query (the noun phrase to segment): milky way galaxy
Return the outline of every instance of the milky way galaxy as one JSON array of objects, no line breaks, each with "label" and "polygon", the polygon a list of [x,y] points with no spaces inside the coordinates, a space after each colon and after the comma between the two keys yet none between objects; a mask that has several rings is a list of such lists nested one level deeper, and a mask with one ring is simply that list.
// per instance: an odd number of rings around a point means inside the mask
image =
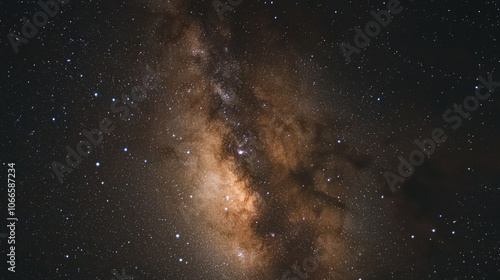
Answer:
[{"label": "milky way galaxy", "polygon": [[[0,207],[15,195],[15,250],[7,246],[7,233],[0,232],[0,251],[15,251],[16,271],[12,279],[133,279],[204,280],[401,280],[500,279],[499,229],[500,165],[498,101],[498,24],[500,20],[499,1],[424,1],[222,0],[68,1],[56,11],[55,1],[8,1],[1,10],[0,31],[3,41],[1,100],[7,126],[1,143],[4,172],[15,163],[16,186],[0,187]],[[28,35],[27,20],[39,22],[47,12],[49,19],[44,27]],[[446,133],[446,141],[435,141],[435,131]]]},{"label": "milky way galaxy", "polygon": [[[270,30],[253,40],[266,43],[260,47],[250,45],[234,51],[235,45],[231,28],[220,26],[209,28],[200,20],[186,19],[183,26],[171,31],[175,34],[175,43],[170,40],[166,47],[167,51],[160,64],[169,74],[165,93],[157,103],[166,105],[155,110],[155,124],[150,131],[154,136],[154,145],[159,147],[156,161],[162,161],[160,170],[176,182],[177,190],[167,192],[172,198],[167,206],[178,209],[174,215],[181,215],[186,223],[196,227],[213,242],[213,249],[233,272],[253,280],[260,276],[266,279],[279,278],[296,263],[300,267],[305,259],[317,256],[322,260],[310,268],[317,279],[345,275],[348,269],[343,262],[349,258],[345,232],[350,230],[350,224],[355,223],[357,207],[348,202],[349,188],[358,183],[349,179],[362,176],[358,170],[369,161],[369,157],[353,150],[338,141],[338,134],[345,132],[333,117],[318,109],[322,106],[312,82],[315,72],[310,63],[290,46],[281,46],[273,39],[279,36],[276,31]],[[264,51],[267,47],[279,53]]]}]

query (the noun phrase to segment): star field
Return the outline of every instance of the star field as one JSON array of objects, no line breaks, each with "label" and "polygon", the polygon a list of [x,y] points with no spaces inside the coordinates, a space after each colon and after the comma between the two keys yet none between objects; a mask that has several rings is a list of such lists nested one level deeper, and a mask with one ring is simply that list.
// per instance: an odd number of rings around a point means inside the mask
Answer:
[{"label": "star field", "polygon": [[[7,270],[8,230],[0,230],[0,246],[3,257],[1,279],[356,279],[496,279],[500,278],[499,207],[500,184],[498,90],[500,4],[496,2],[400,1],[401,10],[366,46],[360,47],[365,25],[374,19],[373,13],[386,9],[396,1],[208,1],[155,0],[110,2],[96,1],[66,1],[30,39],[10,41],[11,31],[23,37],[23,16],[30,20],[42,7],[34,1],[6,2],[0,14],[2,92],[2,174],[7,175],[8,163],[16,163],[16,273]],[[402,159],[418,148],[413,139],[432,139],[434,128],[442,128],[447,137],[403,180],[393,186],[384,175],[388,170],[396,175]],[[455,109],[477,91],[492,93],[467,114]],[[7,213],[7,183],[0,186],[1,211]],[[342,43],[359,49],[346,58]],[[486,85],[477,77],[490,77],[493,81]]]}]

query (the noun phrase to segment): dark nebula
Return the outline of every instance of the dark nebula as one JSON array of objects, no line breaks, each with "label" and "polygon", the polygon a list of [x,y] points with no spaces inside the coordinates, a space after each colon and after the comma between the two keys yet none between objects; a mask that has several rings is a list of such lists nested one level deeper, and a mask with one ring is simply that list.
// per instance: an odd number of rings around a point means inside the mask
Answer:
[{"label": "dark nebula", "polygon": [[[496,3],[400,2],[405,9],[347,64],[338,43],[354,41],[355,28],[373,20],[370,11],[387,8],[386,2],[284,1],[243,1],[220,17],[211,1],[154,0],[139,2],[71,2],[14,56],[9,41],[4,42],[1,91],[4,110],[2,152],[3,163],[15,162],[18,167],[18,269],[13,279],[130,279],[116,274],[131,274],[137,279],[353,279],[496,279],[500,276],[499,211],[498,100],[496,91],[455,131],[443,120],[442,113],[474,92],[478,76],[493,73],[493,80],[499,79],[498,28],[500,6]],[[414,139],[430,138],[433,128],[444,128],[449,138],[407,178],[392,191],[383,173],[397,171],[400,155],[406,158],[415,147]],[[59,182],[51,164],[55,161],[65,164],[66,144],[74,149],[85,136],[82,131],[97,128],[104,117],[111,119],[115,128],[78,164]],[[17,20],[35,6],[5,4],[12,13],[2,12],[2,36],[23,26]],[[140,102],[131,95],[133,86],[155,85]],[[7,191],[2,185],[2,212]],[[116,111],[119,103],[129,114]],[[154,71],[161,76],[143,78]],[[2,250],[8,248],[2,237]]]}]

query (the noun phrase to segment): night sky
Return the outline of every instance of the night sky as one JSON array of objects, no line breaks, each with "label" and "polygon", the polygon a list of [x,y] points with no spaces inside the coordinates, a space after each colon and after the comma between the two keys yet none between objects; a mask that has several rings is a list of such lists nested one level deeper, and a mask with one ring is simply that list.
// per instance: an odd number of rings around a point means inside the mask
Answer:
[{"label": "night sky", "polygon": [[[391,1],[179,0],[109,1],[44,0],[40,1],[3,1],[0,11],[0,43],[1,165],[0,206],[2,214],[0,279],[156,279],[187,280],[424,279],[500,279],[500,123],[499,112],[500,70],[500,3],[496,1]],[[15,193],[15,215],[8,208],[9,193]],[[15,269],[8,263],[11,246],[15,245]],[[7,228],[15,216],[15,231]]]}]

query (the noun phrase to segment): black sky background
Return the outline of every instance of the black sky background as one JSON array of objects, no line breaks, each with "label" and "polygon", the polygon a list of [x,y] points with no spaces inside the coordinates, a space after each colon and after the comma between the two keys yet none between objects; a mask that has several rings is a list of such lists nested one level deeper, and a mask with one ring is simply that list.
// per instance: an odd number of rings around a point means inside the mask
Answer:
[{"label": "black sky background", "polygon": [[[17,271],[14,277],[7,272],[5,239],[1,240],[2,265],[0,274],[2,279],[111,279],[113,269],[126,271],[138,279],[218,279],[225,271],[197,253],[205,243],[196,230],[186,231],[179,218],[166,212],[157,182],[168,183],[170,179],[159,173],[153,178],[155,150],[150,141],[151,115],[163,105],[154,102],[154,96],[170,88],[165,84],[142,104],[129,121],[121,121],[109,111],[112,99],[140,83],[148,65],[155,68],[171,33],[164,31],[179,23],[158,9],[156,1],[93,1],[84,3],[72,0],[26,45],[21,46],[19,54],[14,53],[7,39],[8,30],[21,30],[19,19],[38,10],[35,1],[3,2],[0,16],[1,66],[0,100],[2,108],[1,138],[2,179],[7,172],[6,163],[16,162],[17,202],[16,255]],[[392,229],[408,239],[396,243],[408,245],[383,248],[385,243],[392,243],[390,236],[379,235],[376,228],[364,238],[374,241],[372,251],[381,251],[380,257],[364,267],[356,267],[349,279],[500,279],[499,207],[500,183],[498,92],[494,93],[457,131],[445,128],[449,139],[394,193],[390,192],[382,172],[396,170],[400,153],[406,157],[414,148],[413,139],[430,137],[433,128],[445,126],[442,113],[474,92],[478,76],[493,73],[493,81],[500,80],[499,65],[500,5],[492,1],[425,1],[401,2],[405,9],[359,54],[353,54],[351,64],[346,64],[337,43],[352,42],[354,26],[364,26],[370,19],[369,11],[385,8],[383,1],[272,1],[244,1],[221,23],[233,31],[234,56],[249,46],[260,48],[252,32],[277,31],[283,35],[276,39],[283,48],[291,47],[316,65],[322,108],[328,112],[342,103],[349,107],[342,117],[360,128],[358,140],[345,145],[360,154],[383,155],[370,157],[365,168],[381,174],[369,186],[375,199],[379,199],[386,214],[373,214],[372,219],[381,218],[380,229]],[[60,184],[54,177],[50,163],[64,160],[66,145],[75,146],[82,138],[80,131],[96,128],[103,117],[112,117],[117,128]],[[210,1],[188,1],[189,16],[203,21],[206,32],[218,27],[212,23],[217,16]],[[175,234],[181,230],[194,246],[184,246],[176,241]],[[0,186],[1,211],[6,213],[6,183]],[[401,262],[377,267],[389,259],[386,255],[401,256]],[[271,19],[277,18],[272,25],[261,25],[261,18]],[[179,257],[190,261],[191,265],[179,265]],[[406,263],[413,255],[419,263]]]}]

